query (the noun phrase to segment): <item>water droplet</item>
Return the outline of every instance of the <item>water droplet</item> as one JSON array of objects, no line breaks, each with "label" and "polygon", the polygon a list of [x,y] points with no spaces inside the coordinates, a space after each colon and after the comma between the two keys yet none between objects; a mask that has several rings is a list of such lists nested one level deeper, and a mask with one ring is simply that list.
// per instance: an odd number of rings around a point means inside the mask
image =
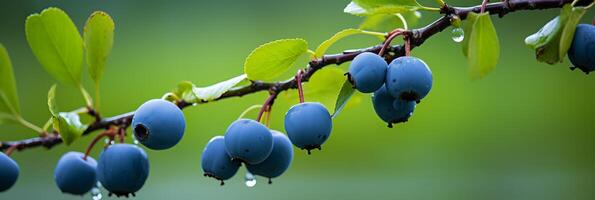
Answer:
[{"label": "water droplet", "polygon": [[94,187],[94,189],[93,187],[91,191],[92,199],[94,200],[98,200],[102,199],[103,195],[102,197],[101,191],[98,187]]},{"label": "water droplet", "polygon": [[255,177],[254,176],[254,175],[249,172],[247,172],[245,176],[245,185],[250,188],[251,188],[255,186],[257,182]]},{"label": "water droplet", "polygon": [[417,18],[421,18],[422,17],[422,13],[418,11],[415,11],[414,14]]},{"label": "water droplet", "polygon": [[139,143],[139,141],[135,139],[134,139],[133,143],[136,145],[140,144]]},{"label": "water droplet", "polygon": [[458,27],[457,28],[453,28],[451,32],[452,37],[453,41],[457,42],[458,43],[463,41],[464,39],[464,30],[462,28]]},{"label": "water droplet", "polygon": [[105,140],[104,138],[104,143],[106,144],[110,143],[110,140],[106,138]]}]

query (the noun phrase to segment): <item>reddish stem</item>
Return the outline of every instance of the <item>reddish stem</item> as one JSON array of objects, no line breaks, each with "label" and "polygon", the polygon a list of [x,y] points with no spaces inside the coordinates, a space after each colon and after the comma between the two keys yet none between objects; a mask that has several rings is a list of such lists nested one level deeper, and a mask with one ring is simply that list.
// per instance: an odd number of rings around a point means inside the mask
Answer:
[{"label": "reddish stem", "polygon": [[390,32],[389,36],[388,37],[384,42],[382,47],[379,52],[378,55],[382,57],[386,51],[386,50],[390,45],[390,44],[394,38],[398,36],[403,34],[405,30],[400,28],[399,28]]},{"label": "reddish stem", "polygon": [[484,13],[486,9],[487,5],[487,4],[489,0],[483,0],[483,1],[480,8],[480,13]]},{"label": "reddish stem", "polygon": [[404,44],[405,48],[405,56],[410,56],[411,52],[410,37],[405,37],[405,46]]},{"label": "reddish stem", "polygon": [[11,156],[14,151],[15,150],[17,149],[19,145],[14,145],[10,146],[6,151],[5,154],[9,157]]},{"label": "reddish stem", "polygon": [[304,96],[303,92],[302,83],[303,70],[299,69],[297,73],[296,78],[298,90],[298,92],[300,103],[304,103]]},{"label": "reddish stem", "polygon": [[120,143],[124,143],[126,135],[124,128],[118,128],[120,140],[119,141]]},{"label": "reddish stem", "polygon": [[91,142],[87,148],[84,155],[83,159],[86,160],[92,149],[99,140],[106,136],[110,136],[112,137],[114,136],[114,132],[110,129],[111,130],[107,130],[96,136]]},{"label": "reddish stem", "polygon": [[272,110],[272,106],[270,105],[269,105],[266,112],[265,121],[266,126],[269,127],[270,125],[270,117],[272,113],[271,110]]},{"label": "reddish stem", "polygon": [[268,107],[272,107],[274,100],[277,96],[277,94],[273,92],[272,92],[268,98],[267,98],[263,104],[262,108],[260,109],[258,114],[257,121],[261,122],[262,117],[265,112],[266,111],[271,109]]}]

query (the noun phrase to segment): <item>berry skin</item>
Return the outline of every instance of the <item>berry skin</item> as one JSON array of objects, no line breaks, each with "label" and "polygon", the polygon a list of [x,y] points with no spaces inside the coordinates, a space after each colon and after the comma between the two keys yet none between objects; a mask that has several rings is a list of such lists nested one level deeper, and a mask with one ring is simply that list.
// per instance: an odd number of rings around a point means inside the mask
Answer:
[{"label": "berry skin", "polygon": [[574,37],[570,48],[568,52],[568,56],[574,67],[580,69],[587,74],[590,72],[595,70],[595,26],[587,24],[579,24],[576,29]]},{"label": "berry skin", "polygon": [[208,142],[202,153],[201,164],[205,176],[209,176],[221,181],[222,185],[224,180],[226,180],[234,176],[238,170],[241,164],[239,161],[233,161],[226,151],[225,142],[223,136],[215,136]]},{"label": "berry skin", "polygon": [[321,103],[305,102],[292,106],[285,115],[285,119],[284,122],[286,131],[292,143],[299,148],[308,150],[309,154],[311,149],[319,148],[320,150],[321,145],[327,140],[332,130],[332,122],[331,117],[327,109]]},{"label": "berry skin", "polygon": [[293,158],[294,153],[293,152],[292,144],[288,137],[282,133],[277,131],[271,130],[273,135],[273,139],[274,143],[272,152],[266,160],[258,164],[254,165],[246,165],[247,169],[253,174],[258,175],[269,178],[269,184],[271,178],[277,177],[284,173],[289,167]]},{"label": "berry skin", "polygon": [[384,84],[386,76],[388,65],[384,59],[378,55],[373,53],[365,52],[360,54],[355,57],[350,65],[348,73],[350,78],[354,85],[357,90],[363,93],[369,93],[373,92],[377,90]]},{"label": "berry skin", "polygon": [[271,133],[267,127],[256,121],[248,119],[239,119],[232,123],[227,130],[224,139],[227,152],[232,159],[241,161],[250,164],[257,164],[263,161],[268,157],[272,150],[273,144],[273,138]]},{"label": "berry skin", "polygon": [[16,182],[18,178],[20,169],[19,168],[18,164],[12,159],[2,152],[0,152],[0,192],[3,192],[11,188]]},{"label": "berry skin", "polygon": [[170,148],[177,144],[181,139],[184,133],[185,127],[185,121],[183,113],[177,106],[170,102],[159,99],[154,99],[146,102],[137,109],[134,115],[132,122],[133,131],[136,138],[138,140],[145,146],[151,149],[157,150],[161,150]]},{"label": "berry skin", "polygon": [[87,157],[86,160],[83,159],[85,155],[79,152],[68,152],[61,157],[57,164],[54,174],[54,179],[57,185],[63,193],[69,193],[75,195],[83,195],[89,191],[95,186],[97,181],[96,176],[96,171],[97,163],[92,157]]},{"label": "berry skin", "polygon": [[383,121],[389,123],[389,127],[392,127],[392,124],[394,124],[408,121],[409,118],[412,114],[415,108],[416,104],[414,101],[405,101],[400,99],[396,99],[388,93],[385,86],[376,91],[372,97],[373,106],[376,113]]},{"label": "berry skin", "polygon": [[97,167],[97,178],[101,183],[110,193],[110,196],[113,192],[116,196],[124,196],[128,197],[128,193],[134,195],[144,184],[148,176],[149,170],[149,164],[146,152],[137,146],[129,144],[115,144],[110,146],[101,153]]},{"label": "berry skin", "polygon": [[393,97],[408,101],[419,101],[427,95],[431,89],[432,85],[432,74],[428,66],[419,58],[407,56],[403,56],[392,61],[389,65],[385,84],[388,91]]}]

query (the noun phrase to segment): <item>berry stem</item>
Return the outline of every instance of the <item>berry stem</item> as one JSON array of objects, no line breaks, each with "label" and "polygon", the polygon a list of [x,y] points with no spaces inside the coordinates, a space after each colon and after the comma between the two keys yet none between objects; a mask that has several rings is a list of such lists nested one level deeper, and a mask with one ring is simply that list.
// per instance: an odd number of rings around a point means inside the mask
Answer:
[{"label": "berry stem", "polygon": [[297,73],[296,78],[298,90],[299,99],[300,103],[304,103],[304,95],[302,85],[302,81],[303,71],[301,68]]},{"label": "berry stem", "polygon": [[272,110],[272,106],[270,104],[267,109],[265,119],[265,123],[266,127],[270,127],[270,117],[272,113],[271,110]]},{"label": "berry stem", "polygon": [[253,110],[262,108],[262,105],[254,105],[250,107],[243,111],[238,118],[238,120],[244,118],[247,114]]},{"label": "berry stem", "polygon": [[384,42],[382,47],[379,52],[378,55],[382,57],[385,53],[387,49],[390,45],[390,44],[394,38],[398,36],[403,34],[405,30],[405,29],[398,28],[390,32],[388,37],[387,38]]},{"label": "berry stem", "polygon": [[86,160],[92,149],[99,140],[106,136],[110,137],[110,138],[114,137],[114,133],[115,134],[111,128],[107,130],[96,136],[91,142],[88,146],[85,152],[83,159]]},{"label": "berry stem", "polygon": [[263,115],[266,112],[264,111],[270,110],[270,108],[274,102],[274,101],[277,96],[277,94],[273,92],[274,93],[271,93],[267,99],[266,99],[258,113],[257,121],[262,122],[261,120]]},{"label": "berry stem", "polygon": [[11,156],[14,151],[14,150],[18,149],[19,145],[14,145],[10,146],[6,151],[5,154],[9,157]]},{"label": "berry stem", "polygon": [[124,143],[125,141],[126,134],[125,129],[120,127],[121,128],[118,128],[119,141],[120,143]]},{"label": "berry stem", "polygon": [[404,44],[405,50],[405,56],[408,56],[409,57],[411,53],[410,37],[406,36],[405,35],[404,41],[405,39],[405,46]]}]

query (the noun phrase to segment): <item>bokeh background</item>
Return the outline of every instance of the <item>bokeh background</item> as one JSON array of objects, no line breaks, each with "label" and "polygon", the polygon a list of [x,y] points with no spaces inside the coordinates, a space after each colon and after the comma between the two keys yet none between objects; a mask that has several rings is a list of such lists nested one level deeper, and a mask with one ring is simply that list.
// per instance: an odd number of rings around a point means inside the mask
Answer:
[{"label": "bokeh background", "polygon": [[[493,73],[478,82],[468,79],[466,61],[462,54],[460,45],[451,40],[450,29],[431,38],[421,47],[414,49],[413,55],[422,58],[433,69],[434,87],[431,93],[417,108],[411,121],[390,129],[375,115],[368,95],[360,95],[361,103],[349,105],[335,121],[333,133],[321,152],[316,151],[310,156],[296,149],[294,162],[287,173],[269,185],[261,177],[254,189],[244,186],[244,168],[222,188],[217,181],[203,177],[200,165],[201,152],[210,137],[223,134],[227,127],[246,107],[263,102],[267,95],[263,93],[202,105],[184,110],[188,126],[184,138],[175,148],[164,151],[147,150],[151,165],[150,175],[143,189],[136,194],[138,199],[449,199],[595,199],[595,77],[569,70],[569,61],[553,66],[536,62],[532,51],[524,45],[523,40],[558,13],[558,9],[512,13],[501,19],[493,18],[501,43],[501,59]],[[56,82],[44,72],[27,45],[24,32],[24,22],[27,16],[50,6],[60,7],[68,13],[80,30],[89,14],[97,9],[108,12],[116,22],[115,44],[102,83],[102,115],[109,116],[131,111],[148,99],[157,98],[174,88],[179,81],[188,80],[198,85],[208,85],[241,74],[244,58],[258,45],[277,39],[299,37],[308,40],[312,49],[339,30],[357,26],[363,19],[341,12],[348,0],[323,1],[315,0],[285,1],[264,0],[246,1],[223,0],[211,1],[41,1],[6,1],[0,2],[0,42],[7,47],[13,61],[24,117],[41,126],[49,117],[46,104],[47,89]],[[49,150],[38,148],[16,153],[12,156],[21,166],[21,175],[12,190],[0,194],[0,199],[81,199],[77,197],[61,194],[53,181],[54,166],[61,155],[68,151],[83,151],[92,137],[86,137],[69,146],[61,145]],[[57,89],[59,109],[65,111],[81,107],[84,102],[75,88],[61,85]],[[340,42],[332,48],[333,52],[379,44],[378,40],[368,36],[355,36]],[[23,139],[35,136],[30,130],[14,125],[2,125],[0,129],[0,141]],[[272,128],[283,131],[282,115],[296,101],[280,98],[273,109]],[[424,12],[416,28],[437,19],[437,14]],[[467,6],[481,3],[477,1],[449,0],[450,5]],[[589,23],[594,13],[590,11],[585,15],[584,23]],[[420,1],[427,6],[436,6],[433,0]],[[85,74],[87,88],[91,91],[93,86]],[[100,148],[94,148],[93,156],[98,157]],[[304,66],[305,58],[295,68]],[[83,199],[92,199],[88,194]]]}]

